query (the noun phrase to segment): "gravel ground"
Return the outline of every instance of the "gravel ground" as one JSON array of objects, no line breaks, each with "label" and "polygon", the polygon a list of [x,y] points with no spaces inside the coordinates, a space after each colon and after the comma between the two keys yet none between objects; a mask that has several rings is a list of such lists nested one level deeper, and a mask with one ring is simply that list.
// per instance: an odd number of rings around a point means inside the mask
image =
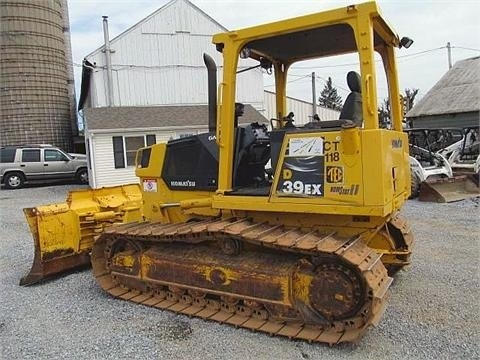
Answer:
[{"label": "gravel ground", "polygon": [[388,308],[378,327],[370,329],[358,345],[343,345],[331,348],[327,346],[265,335],[154,309],[111,298],[97,287],[89,270],[68,275],[40,285],[25,288],[18,286],[19,279],[29,270],[33,255],[32,241],[21,208],[63,201],[68,190],[79,187],[70,185],[33,187],[14,191],[2,190],[0,196],[0,359],[121,359],[125,358],[150,359],[343,359],[354,357],[358,359],[480,359],[480,344],[479,229],[480,202],[472,200],[449,204],[438,204],[409,201],[402,211],[412,225],[416,241],[413,265],[396,275]]}]

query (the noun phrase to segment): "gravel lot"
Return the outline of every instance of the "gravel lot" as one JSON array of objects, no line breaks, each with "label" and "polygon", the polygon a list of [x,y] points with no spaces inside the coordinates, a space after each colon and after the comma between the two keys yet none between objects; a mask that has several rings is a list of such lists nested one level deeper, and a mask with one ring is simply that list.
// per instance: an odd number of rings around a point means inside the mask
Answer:
[{"label": "gravel lot", "polygon": [[43,284],[26,288],[18,286],[19,279],[30,269],[33,255],[32,240],[21,208],[63,201],[69,189],[78,188],[75,184],[45,187],[32,187],[14,191],[0,190],[0,359],[121,359],[126,358],[151,359],[332,359],[407,359],[480,359],[480,298],[479,275],[480,234],[479,230],[480,200],[470,200],[449,204],[438,204],[409,201],[402,211],[413,226],[416,243],[413,265],[396,275],[388,308],[378,327],[370,329],[358,345],[344,345],[333,347],[274,337],[188,317],[111,298],[97,287],[89,270],[68,275]]}]

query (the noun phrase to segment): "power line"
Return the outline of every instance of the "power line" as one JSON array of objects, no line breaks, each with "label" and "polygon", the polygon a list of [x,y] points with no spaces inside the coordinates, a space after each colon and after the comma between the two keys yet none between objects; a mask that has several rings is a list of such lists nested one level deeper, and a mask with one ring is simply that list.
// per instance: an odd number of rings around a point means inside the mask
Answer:
[{"label": "power line", "polygon": [[301,80],[305,78],[310,77],[309,73],[308,75],[306,75],[304,76],[293,80],[287,81],[287,85],[289,83],[291,83]]},{"label": "power line", "polygon": [[[332,86],[334,86],[334,87],[342,90],[348,93],[350,93],[350,90],[347,89],[333,82],[333,79],[332,82]],[[321,80],[326,84],[329,81],[327,80],[322,77],[318,75],[316,75],[316,80],[317,78]]]},{"label": "power line", "polygon": [[435,48],[418,52],[410,54],[400,55],[402,56],[397,56],[397,58],[403,58],[407,57],[414,56],[431,52],[443,49],[447,48],[445,47],[447,46],[443,46],[441,47]]},{"label": "power line", "polygon": [[456,46],[452,46],[452,48],[456,48],[460,49],[473,51],[480,52],[480,49],[469,48],[467,47]]},{"label": "power line", "polygon": [[[302,80],[306,78],[312,76],[309,74],[307,75],[306,75],[299,77],[299,78],[288,81],[287,80],[287,84],[292,83],[297,81]],[[265,87],[271,87],[275,86],[275,84],[272,84],[268,85],[263,86]]]},{"label": "power line", "polygon": [[[292,69],[313,69],[328,68],[332,68],[348,66],[355,66],[359,65],[359,61],[354,63],[348,63],[332,65],[316,66],[292,66]],[[396,57],[398,58],[402,58],[414,56],[423,54],[435,51],[446,48],[446,46],[442,46],[444,47],[440,47],[426,50],[410,54],[403,55],[399,56]],[[379,59],[378,59],[374,61],[376,62],[380,62],[383,60]]]}]

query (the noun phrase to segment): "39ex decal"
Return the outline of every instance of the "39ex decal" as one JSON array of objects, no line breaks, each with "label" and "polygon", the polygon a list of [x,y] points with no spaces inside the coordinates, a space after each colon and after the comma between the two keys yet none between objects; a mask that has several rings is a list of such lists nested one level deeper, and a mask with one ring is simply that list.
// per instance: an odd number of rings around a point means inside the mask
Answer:
[{"label": "39ex decal", "polygon": [[324,156],[300,156],[298,157],[286,157],[282,166],[281,176],[280,177],[277,188],[277,192],[279,195],[294,196],[306,196],[323,197],[324,177]]}]

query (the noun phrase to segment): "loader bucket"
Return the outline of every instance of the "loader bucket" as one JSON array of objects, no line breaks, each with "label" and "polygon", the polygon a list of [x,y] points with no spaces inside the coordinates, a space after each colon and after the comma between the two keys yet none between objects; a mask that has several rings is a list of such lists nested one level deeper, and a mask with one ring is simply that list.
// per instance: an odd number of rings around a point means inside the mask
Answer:
[{"label": "loader bucket", "polygon": [[480,196],[480,190],[478,180],[474,178],[474,175],[462,175],[447,179],[442,179],[430,182],[431,181],[426,181],[421,184],[419,198],[420,201],[438,202],[441,203],[459,201],[466,199]]},{"label": "loader bucket", "polygon": [[138,221],[142,218],[142,194],[137,184],[119,186],[96,189],[78,190],[71,191],[68,195],[65,203],[54,204],[23,209],[34,241],[34,259],[30,272],[20,280],[20,285],[24,286],[33,284],[50,277],[81,267],[90,266],[90,252],[96,237],[103,232],[104,228],[114,223]]}]

